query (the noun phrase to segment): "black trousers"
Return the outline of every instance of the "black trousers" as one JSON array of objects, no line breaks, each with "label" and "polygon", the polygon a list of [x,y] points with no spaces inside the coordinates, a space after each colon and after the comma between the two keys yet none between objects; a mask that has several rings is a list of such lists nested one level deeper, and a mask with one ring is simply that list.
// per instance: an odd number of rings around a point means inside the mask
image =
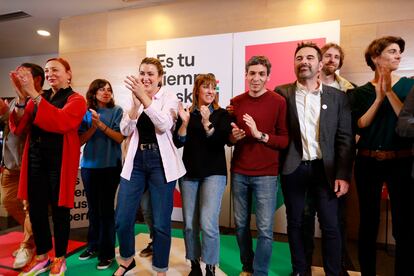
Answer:
[{"label": "black trousers", "polygon": [[293,269],[294,274],[300,274],[304,276],[307,266],[305,251],[305,240],[303,234],[303,214],[307,195],[311,194],[315,201],[315,206],[321,226],[322,234],[322,251],[324,268],[326,275],[339,275],[341,266],[341,241],[338,220],[338,200],[331,186],[327,181],[324,169],[323,162],[321,160],[309,162],[302,162],[296,170],[292,174],[286,175],[282,175],[282,187],[285,200],[287,219],[287,226],[290,250]]},{"label": "black trousers", "polygon": [[[306,201],[305,208],[303,216],[303,231],[305,251],[306,258],[307,264],[307,270],[311,269],[313,256],[313,252],[315,247],[314,241],[315,231],[315,219],[316,211],[315,204],[315,200],[310,192],[306,197]],[[341,254],[341,270],[347,270],[346,265],[347,248],[346,246],[347,242],[346,231],[346,195],[339,197],[338,200],[338,219],[341,238],[342,251]]]},{"label": "black trousers", "polygon": [[48,208],[51,204],[54,237],[55,243],[55,256],[60,257],[66,255],[70,229],[70,209],[65,207],[58,206],[59,191],[60,185],[60,175],[62,159],[61,155],[53,147],[47,148],[41,147],[32,143],[29,150],[28,175],[28,189],[29,213],[36,247],[37,255],[45,254],[52,249],[52,237],[49,222],[49,213]]},{"label": "black trousers", "polygon": [[117,188],[119,184],[121,167],[96,168],[82,168],[81,173],[82,179],[86,193],[88,205],[88,216],[89,220],[88,237],[88,250],[92,252],[97,250],[99,253],[98,258],[101,260],[109,260],[115,258],[115,220],[114,201]]},{"label": "black trousers", "polygon": [[395,264],[395,275],[413,275],[412,258],[412,236],[414,233],[409,231],[414,219],[413,214],[410,210],[411,201],[413,201],[411,171],[412,158],[407,158],[379,161],[370,157],[357,156],[355,163],[355,177],[359,201],[360,211],[359,242],[359,259],[361,270],[361,274],[364,276],[376,275],[376,243],[380,219],[380,205],[382,188],[384,181],[387,185],[391,205],[392,223],[392,233],[396,243]]}]

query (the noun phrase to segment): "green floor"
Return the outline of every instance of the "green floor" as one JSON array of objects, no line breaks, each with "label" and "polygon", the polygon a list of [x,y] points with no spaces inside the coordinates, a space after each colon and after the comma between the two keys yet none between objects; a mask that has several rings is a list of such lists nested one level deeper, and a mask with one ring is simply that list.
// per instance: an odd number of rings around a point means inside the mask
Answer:
[{"label": "green floor", "polygon": [[[241,268],[241,264],[239,258],[239,249],[234,235],[221,235],[220,265],[220,269],[228,275],[239,275]],[[99,271],[96,268],[97,259],[93,259],[79,262],[78,257],[83,250],[81,250],[67,258],[68,270],[66,274],[67,276],[76,275],[86,275],[90,276],[99,275],[110,275],[115,271],[116,265],[113,265],[109,270]],[[269,275],[275,275],[286,276],[291,273],[290,254],[288,244],[279,242],[273,242],[273,251]],[[148,233],[147,227],[145,225],[137,224],[135,228],[135,233]],[[173,229],[172,234],[173,237],[182,238],[183,234],[181,229]],[[41,275],[48,275],[45,273]]]}]

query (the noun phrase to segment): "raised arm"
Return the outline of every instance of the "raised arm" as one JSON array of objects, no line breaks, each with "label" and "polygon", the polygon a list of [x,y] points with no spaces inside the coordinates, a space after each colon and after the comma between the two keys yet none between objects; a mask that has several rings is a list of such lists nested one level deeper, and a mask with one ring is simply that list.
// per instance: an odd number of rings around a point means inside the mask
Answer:
[{"label": "raised arm", "polygon": [[159,100],[162,101],[162,105],[156,104],[153,100],[148,107],[144,108],[144,112],[148,115],[154,125],[156,131],[162,133],[163,133],[172,129],[175,123],[177,118],[178,106],[179,101],[175,93],[167,91],[164,91],[165,95],[161,96],[165,98]]},{"label": "raised arm", "polygon": [[67,102],[63,108],[58,108],[54,106],[45,100],[41,100],[38,106],[35,118],[33,123],[46,131],[58,133],[63,134],[78,128],[86,111],[86,104],[85,99],[80,95],[75,93],[68,97]]}]

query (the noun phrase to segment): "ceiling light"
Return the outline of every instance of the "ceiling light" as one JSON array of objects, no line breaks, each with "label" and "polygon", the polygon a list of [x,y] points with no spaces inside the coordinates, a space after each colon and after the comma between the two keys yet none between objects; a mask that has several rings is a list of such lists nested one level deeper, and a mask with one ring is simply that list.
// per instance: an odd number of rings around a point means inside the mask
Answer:
[{"label": "ceiling light", "polygon": [[41,36],[50,36],[50,32],[49,32],[45,30],[37,30],[37,34]]}]

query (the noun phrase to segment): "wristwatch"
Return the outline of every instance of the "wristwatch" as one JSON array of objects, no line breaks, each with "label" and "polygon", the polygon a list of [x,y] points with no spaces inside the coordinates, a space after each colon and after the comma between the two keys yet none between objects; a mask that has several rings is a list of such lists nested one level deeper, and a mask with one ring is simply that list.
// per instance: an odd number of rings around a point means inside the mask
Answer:
[{"label": "wristwatch", "polygon": [[257,140],[262,141],[264,141],[265,137],[266,139],[266,134],[262,132],[260,138]]},{"label": "wristwatch", "polygon": [[16,109],[17,108],[22,108],[22,109],[26,107],[26,103],[22,104],[19,104],[17,101],[15,104]]}]

